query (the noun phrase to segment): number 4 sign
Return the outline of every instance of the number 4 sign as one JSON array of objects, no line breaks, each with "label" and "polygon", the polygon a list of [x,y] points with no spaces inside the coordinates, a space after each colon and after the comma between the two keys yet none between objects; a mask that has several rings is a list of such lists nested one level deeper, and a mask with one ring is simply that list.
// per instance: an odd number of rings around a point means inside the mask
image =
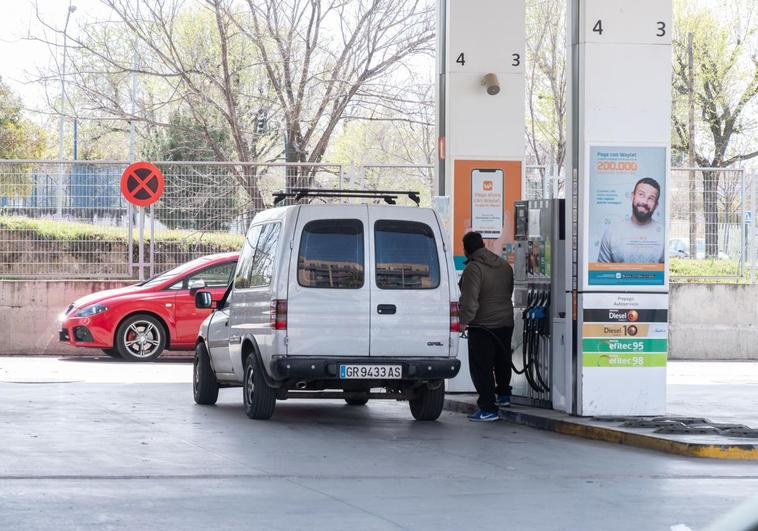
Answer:
[{"label": "number 4 sign", "polygon": [[670,7],[667,11],[665,3],[658,0],[637,0],[633,2],[628,0],[583,0],[584,12],[583,34],[585,42],[630,43],[647,44],[667,44],[671,42],[671,22]]}]

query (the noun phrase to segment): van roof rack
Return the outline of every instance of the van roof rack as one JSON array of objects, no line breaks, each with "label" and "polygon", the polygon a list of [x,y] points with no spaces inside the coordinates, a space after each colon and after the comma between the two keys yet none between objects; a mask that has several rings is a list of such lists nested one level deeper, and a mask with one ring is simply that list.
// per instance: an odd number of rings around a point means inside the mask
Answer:
[{"label": "van roof rack", "polygon": [[297,201],[307,198],[359,198],[380,199],[384,200],[387,204],[395,205],[397,199],[401,196],[406,196],[418,206],[420,205],[420,196],[419,192],[413,191],[401,191],[347,190],[330,190],[307,188],[294,188],[288,191],[280,191],[273,194],[274,201],[274,205],[277,205],[287,198],[293,198]]}]

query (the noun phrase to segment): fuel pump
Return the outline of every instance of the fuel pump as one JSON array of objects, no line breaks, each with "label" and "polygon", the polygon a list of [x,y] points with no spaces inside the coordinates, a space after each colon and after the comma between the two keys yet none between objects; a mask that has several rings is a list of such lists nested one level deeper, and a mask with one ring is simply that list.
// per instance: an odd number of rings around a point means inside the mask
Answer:
[{"label": "fuel pump", "polygon": [[565,317],[563,260],[565,247],[564,200],[531,200],[517,202],[515,209],[515,229],[516,235],[514,277],[514,304],[517,316],[522,316],[515,324],[520,333],[514,334],[514,346],[512,360],[515,374],[512,380],[512,402],[547,408],[552,408],[553,391],[564,382],[554,377],[556,371],[562,372],[565,351],[561,342]]}]

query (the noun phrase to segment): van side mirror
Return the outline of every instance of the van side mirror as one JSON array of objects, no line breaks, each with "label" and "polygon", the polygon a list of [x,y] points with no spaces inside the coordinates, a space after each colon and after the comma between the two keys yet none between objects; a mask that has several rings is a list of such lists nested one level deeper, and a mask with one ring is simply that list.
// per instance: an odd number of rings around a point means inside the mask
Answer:
[{"label": "van side mirror", "polygon": [[212,308],[213,303],[211,293],[207,291],[197,291],[195,294],[195,304],[196,308],[201,309],[208,309]]}]

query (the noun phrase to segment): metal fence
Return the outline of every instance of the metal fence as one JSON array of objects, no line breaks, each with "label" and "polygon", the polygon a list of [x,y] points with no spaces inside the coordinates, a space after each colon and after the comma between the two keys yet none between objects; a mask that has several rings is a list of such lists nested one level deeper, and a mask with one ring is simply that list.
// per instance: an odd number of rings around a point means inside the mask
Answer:
[{"label": "metal fence", "polygon": [[[0,277],[77,278],[108,277],[128,277],[132,274],[126,256],[129,223],[127,205],[121,196],[118,184],[124,165],[117,163],[81,163],[26,161],[0,161]],[[60,223],[64,219],[69,223]]]},{"label": "metal fence", "polygon": [[670,190],[670,229],[668,253],[671,260],[672,277],[701,278],[744,279],[753,262],[753,241],[752,214],[755,209],[755,180],[741,169],[723,168],[676,168],[671,171]]},{"label": "metal fence", "polygon": [[92,162],[0,161],[0,278],[139,278],[159,272],[201,255],[239,249],[246,225],[257,211],[272,206],[274,193],[292,185],[331,189],[341,188],[345,185],[343,167],[338,164],[259,164],[184,162],[156,162],[165,177],[164,192],[159,202],[143,210],[135,208],[121,197],[120,178],[128,162]]},{"label": "metal fence", "polygon": [[351,169],[350,187],[354,189],[363,189],[376,190],[380,189],[391,190],[411,190],[420,192],[422,206],[431,206],[433,197],[438,195],[437,184],[435,176],[435,166],[429,165],[365,165]]},{"label": "metal fence", "polygon": [[527,165],[525,168],[525,182],[526,192],[525,197],[528,199],[542,199],[561,198],[565,197],[564,193],[565,179],[559,172],[557,167],[553,166],[537,165]]},{"label": "metal fence", "polygon": [[[292,185],[328,188],[419,190],[423,206],[429,206],[437,192],[434,165],[369,165],[348,168],[338,164],[273,164],[194,162],[158,162],[166,181],[162,200],[142,211],[122,199],[119,183],[127,162],[100,162],[0,161],[0,278],[135,278],[151,275],[204,254],[239,249],[243,232],[256,212],[272,205],[273,193]],[[668,253],[672,260],[672,276],[679,279],[712,277],[735,280],[754,277],[755,250],[752,217],[756,209],[756,180],[737,169],[673,168],[670,184],[671,229]],[[525,197],[532,199],[563,196],[563,179],[550,167],[531,165],[525,167]]]}]

